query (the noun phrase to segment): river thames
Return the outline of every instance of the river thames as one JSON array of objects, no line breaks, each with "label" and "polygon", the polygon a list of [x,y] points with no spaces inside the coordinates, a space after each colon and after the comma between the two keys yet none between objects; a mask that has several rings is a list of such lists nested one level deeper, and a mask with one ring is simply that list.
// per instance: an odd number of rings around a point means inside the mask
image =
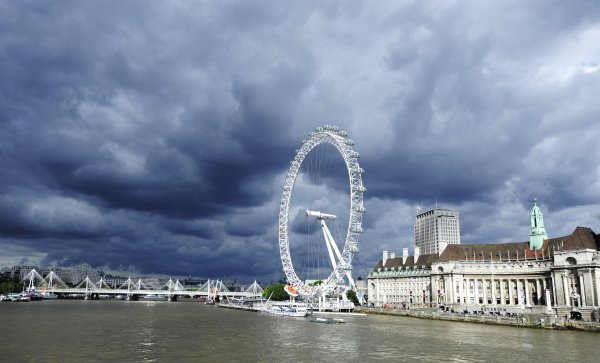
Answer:
[{"label": "river thames", "polygon": [[261,362],[362,362],[379,360],[417,362],[479,362],[502,361],[558,362],[598,362],[600,336],[596,333],[519,328],[385,316],[344,316],[345,324],[312,324],[309,318],[290,318],[207,306],[195,301],[163,302],[150,302],[55,300],[29,303],[0,303],[0,356],[2,361],[62,362],[71,361],[133,361],[137,362],[166,361]]}]

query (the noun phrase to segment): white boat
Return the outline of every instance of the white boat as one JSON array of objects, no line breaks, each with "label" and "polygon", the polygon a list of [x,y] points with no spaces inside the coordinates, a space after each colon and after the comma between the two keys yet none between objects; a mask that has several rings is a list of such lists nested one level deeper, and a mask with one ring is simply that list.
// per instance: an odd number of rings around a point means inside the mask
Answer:
[{"label": "white boat", "polygon": [[342,319],[340,319],[325,317],[318,317],[309,321],[311,322],[328,324],[337,324],[344,323],[346,322]]},{"label": "white boat", "polygon": [[326,298],[324,299],[320,299],[319,304],[315,304],[313,307],[315,310],[331,312],[352,312],[354,309],[354,304],[350,301],[337,298]]},{"label": "white boat", "polygon": [[306,303],[296,302],[269,302],[264,305],[261,311],[269,313],[275,315],[297,317],[304,317],[308,315],[308,309]]},{"label": "white boat", "polygon": [[150,295],[145,295],[143,298],[143,300],[148,301],[166,301],[166,296],[153,294],[148,294]]},{"label": "white boat", "polygon": [[12,293],[13,294],[9,294],[8,297],[12,302],[28,302],[32,300],[28,294]]},{"label": "white boat", "polygon": [[57,299],[58,297],[58,295],[51,292],[42,292],[41,295],[42,299]]}]

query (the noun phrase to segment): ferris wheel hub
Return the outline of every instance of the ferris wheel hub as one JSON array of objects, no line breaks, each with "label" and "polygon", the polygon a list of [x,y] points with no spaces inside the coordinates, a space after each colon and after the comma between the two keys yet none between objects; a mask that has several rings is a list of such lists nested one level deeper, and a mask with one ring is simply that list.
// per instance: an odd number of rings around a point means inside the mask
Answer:
[{"label": "ferris wheel hub", "polygon": [[306,210],[306,215],[311,217],[315,217],[320,220],[332,220],[336,219],[336,215],[330,214],[326,214],[319,211],[316,211]]}]

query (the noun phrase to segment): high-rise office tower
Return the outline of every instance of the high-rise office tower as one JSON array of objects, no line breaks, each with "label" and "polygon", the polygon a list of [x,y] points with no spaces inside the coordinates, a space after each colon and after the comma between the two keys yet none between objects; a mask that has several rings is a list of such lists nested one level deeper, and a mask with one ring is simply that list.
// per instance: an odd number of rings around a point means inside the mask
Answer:
[{"label": "high-rise office tower", "polygon": [[459,212],[446,209],[440,209],[437,208],[421,213],[416,216],[416,222],[414,228],[414,234],[415,246],[420,248],[420,255],[435,254],[440,254],[448,244],[460,244]]}]

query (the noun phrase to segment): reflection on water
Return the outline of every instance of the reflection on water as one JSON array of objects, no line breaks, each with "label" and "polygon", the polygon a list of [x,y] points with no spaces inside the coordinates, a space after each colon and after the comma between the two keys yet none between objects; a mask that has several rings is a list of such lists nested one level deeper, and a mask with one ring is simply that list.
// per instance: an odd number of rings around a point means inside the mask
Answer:
[{"label": "reflection on water", "polygon": [[144,360],[150,360],[156,355],[153,349],[154,341],[154,319],[150,319],[145,323],[142,322],[142,327],[137,332],[139,344],[138,350],[141,354]]},{"label": "reflection on water", "polygon": [[0,353],[3,361],[210,361],[311,362],[364,361],[381,360],[435,362],[440,361],[463,362],[512,361],[564,361],[595,362],[600,349],[597,343],[600,336],[592,333],[530,329],[380,316],[344,316],[345,324],[312,324],[309,318],[291,318],[217,308],[192,301],[164,302],[90,301],[56,300],[30,303],[0,303]]}]

